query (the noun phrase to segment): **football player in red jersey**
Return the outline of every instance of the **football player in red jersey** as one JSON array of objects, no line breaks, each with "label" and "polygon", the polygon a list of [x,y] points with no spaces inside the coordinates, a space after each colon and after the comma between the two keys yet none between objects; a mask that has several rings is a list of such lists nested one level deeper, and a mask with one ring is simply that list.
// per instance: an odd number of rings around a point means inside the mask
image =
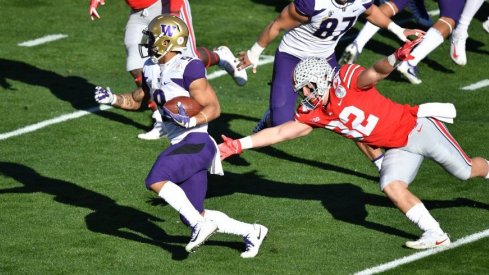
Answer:
[{"label": "football player in red jersey", "polygon": [[295,90],[304,97],[295,115],[295,120],[272,128],[265,129],[255,134],[236,140],[223,136],[224,142],[219,145],[222,160],[233,154],[239,154],[244,149],[262,147],[307,135],[315,128],[326,128],[347,138],[356,140],[373,147],[385,149],[380,175],[380,188],[387,196],[407,217],[424,232],[418,240],[406,242],[406,246],[415,249],[425,249],[450,244],[450,239],[423,204],[420,199],[408,190],[409,184],[413,181],[424,158],[430,158],[437,162],[455,177],[464,180],[475,177],[489,178],[489,164],[486,159],[479,157],[469,158],[444,126],[442,121],[451,123],[456,114],[454,106],[449,103],[428,103],[417,106],[403,105],[389,100],[377,91],[375,84],[389,75],[399,63],[413,58],[410,51],[421,39],[406,43],[393,54],[377,62],[368,69],[355,64],[342,66],[339,72],[335,74],[327,60],[319,58],[309,58],[299,63],[294,71],[294,80]]},{"label": "football player in red jersey", "polygon": [[[195,37],[192,22],[192,17],[190,7],[188,0],[126,0],[126,4],[132,9],[125,29],[124,43],[126,48],[127,57],[126,62],[126,70],[132,75],[137,87],[133,92],[136,98],[141,92],[141,72],[145,59],[141,58],[139,51],[139,45],[143,36],[142,31],[146,28],[153,18],[164,13],[169,13],[180,17],[185,22],[189,29],[189,39],[186,54],[201,59],[204,64],[208,67],[218,65],[231,75],[237,84],[241,86],[247,82],[247,73],[243,70],[237,70],[238,61],[228,47],[222,46],[212,51],[203,47],[196,47]],[[153,117],[156,121],[152,130],[146,133],[139,134],[137,138],[148,140],[158,139],[166,135],[162,123],[161,117],[158,112],[154,112]],[[89,7],[89,14],[92,20],[101,19],[97,9],[101,5],[105,5],[105,0],[91,0]],[[156,109],[153,103],[148,106],[155,111]]]}]

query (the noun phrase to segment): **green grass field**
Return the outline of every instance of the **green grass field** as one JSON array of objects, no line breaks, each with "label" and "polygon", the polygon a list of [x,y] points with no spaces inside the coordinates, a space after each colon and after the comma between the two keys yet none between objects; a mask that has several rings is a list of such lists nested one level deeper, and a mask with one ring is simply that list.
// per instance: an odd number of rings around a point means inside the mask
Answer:
[{"label": "green grass field", "polygon": [[[191,231],[181,223],[176,212],[144,187],[144,180],[155,158],[169,143],[165,140],[152,142],[137,140],[137,134],[149,129],[152,122],[148,111],[129,112],[115,109],[97,112],[41,128],[35,131],[8,137],[3,136],[24,127],[95,107],[93,89],[95,85],[109,86],[117,93],[129,92],[135,86],[125,69],[123,33],[129,10],[123,1],[108,0],[105,6],[99,9],[102,20],[91,22],[88,15],[88,1],[0,0],[0,118],[0,206],[0,274],[350,274],[417,253],[402,246],[406,240],[418,238],[420,232],[379,191],[376,170],[356,148],[352,142],[320,129],[308,137],[267,148],[249,151],[224,163],[225,177],[211,176],[206,207],[221,210],[240,220],[261,223],[270,228],[269,235],[256,259],[244,260],[238,256],[244,248],[241,238],[216,234],[196,253],[187,256],[184,249]],[[449,45],[447,41],[419,65],[422,84],[414,87],[394,73],[377,86],[388,97],[403,103],[452,102],[456,104],[458,116],[449,129],[469,155],[489,157],[489,87],[468,91],[461,88],[489,78],[489,36],[480,26],[489,14],[489,4],[485,3],[470,26],[466,67],[456,66],[449,57]],[[424,202],[454,241],[489,229],[489,182],[482,180],[463,182],[452,177],[431,161],[425,161],[416,180],[410,187]],[[252,45],[261,30],[289,1],[283,0],[263,1],[255,0],[191,1],[198,44],[210,48],[225,44],[236,52],[245,50]],[[216,139],[223,133],[234,138],[249,134],[267,106],[272,65],[260,66],[256,75],[250,73],[248,85],[239,88],[228,75],[210,80],[218,94],[223,114],[209,128]],[[393,274],[489,274],[489,238],[483,238],[474,242],[406,264],[386,272]],[[358,61],[366,67],[401,44],[388,32],[379,32],[368,45]],[[21,47],[17,44],[50,34],[66,34],[67,38],[34,47]],[[363,24],[362,19],[338,46],[338,57]],[[273,55],[279,40],[265,50],[264,55]],[[429,0],[428,6],[433,10],[437,4]],[[410,20],[403,25],[414,26]]]}]

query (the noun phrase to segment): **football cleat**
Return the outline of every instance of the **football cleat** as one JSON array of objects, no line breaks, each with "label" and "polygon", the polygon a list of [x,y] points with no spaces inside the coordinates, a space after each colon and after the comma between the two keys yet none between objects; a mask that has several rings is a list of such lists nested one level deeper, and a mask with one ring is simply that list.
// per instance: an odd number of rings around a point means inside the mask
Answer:
[{"label": "football cleat", "polygon": [[149,131],[145,133],[138,134],[138,138],[144,140],[156,140],[165,137],[167,134],[166,130],[162,121],[161,115],[157,109],[156,111],[154,111],[152,116],[155,121],[153,128]]},{"label": "football cleat", "polygon": [[237,85],[242,86],[246,84],[247,80],[247,74],[245,69],[238,70],[237,66],[239,63],[238,59],[236,58],[228,47],[224,46],[221,46],[214,50],[214,51],[219,57],[220,60],[218,65],[223,69],[231,76],[232,76]]},{"label": "football cleat", "polygon": [[418,78],[417,74],[417,70],[416,66],[412,66],[408,61],[403,61],[398,65],[397,69],[401,74],[406,79],[413,84],[421,84],[422,82],[420,78]]},{"label": "football cleat", "polygon": [[252,132],[255,133],[256,133],[262,130],[271,126],[271,116],[269,108],[255,127]]},{"label": "football cleat", "polygon": [[489,33],[489,16],[488,19],[482,23],[482,26],[484,30],[488,33]]},{"label": "football cleat", "polygon": [[268,228],[262,225],[258,224],[253,224],[254,230],[248,234],[248,235],[243,238],[245,243],[246,249],[240,256],[243,258],[251,258],[255,257],[258,253],[261,245],[263,241],[266,237],[268,232]]},{"label": "football cleat", "polygon": [[356,62],[360,53],[358,50],[358,47],[356,43],[354,42],[353,42],[346,47],[344,52],[340,59],[339,64],[340,66],[346,64],[352,64]]},{"label": "football cleat", "polygon": [[451,242],[449,237],[448,234],[444,233],[435,233],[427,231],[423,233],[421,237],[418,240],[414,241],[408,241],[405,243],[406,247],[414,249],[426,249],[438,247],[446,246],[450,245]]},{"label": "football cleat", "polygon": [[185,248],[188,253],[194,252],[199,247],[209,238],[216,232],[218,228],[216,224],[213,221],[205,219],[201,221],[200,221],[193,227],[192,228],[192,235],[189,243],[188,243]]},{"label": "football cleat", "polygon": [[453,61],[457,64],[461,66],[462,66],[466,65],[467,61],[466,54],[466,48],[465,50],[466,44],[467,34],[458,35],[454,32],[451,37],[450,48],[450,56]]}]

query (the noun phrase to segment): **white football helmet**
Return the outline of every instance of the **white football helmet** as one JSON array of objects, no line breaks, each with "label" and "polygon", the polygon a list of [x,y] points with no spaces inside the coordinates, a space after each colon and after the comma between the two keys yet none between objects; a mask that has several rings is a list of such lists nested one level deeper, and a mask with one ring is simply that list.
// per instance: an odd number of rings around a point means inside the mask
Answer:
[{"label": "white football helmet", "polygon": [[[333,69],[325,58],[314,57],[310,57],[298,63],[294,70],[293,78],[294,84],[294,90],[302,97],[301,104],[305,107],[311,110],[315,109],[322,103],[322,99],[326,93],[328,93],[330,87],[335,73],[334,69]],[[306,96],[303,92],[303,87],[308,87],[310,91],[310,95]]]},{"label": "white football helmet", "polygon": [[[154,18],[143,32],[143,37],[139,46],[139,51],[142,58],[150,57],[155,64],[167,53],[171,51],[181,51],[185,50],[187,44],[189,33],[188,28],[183,20],[176,16],[168,14],[163,14]],[[147,48],[148,54],[143,53],[143,47]]]}]

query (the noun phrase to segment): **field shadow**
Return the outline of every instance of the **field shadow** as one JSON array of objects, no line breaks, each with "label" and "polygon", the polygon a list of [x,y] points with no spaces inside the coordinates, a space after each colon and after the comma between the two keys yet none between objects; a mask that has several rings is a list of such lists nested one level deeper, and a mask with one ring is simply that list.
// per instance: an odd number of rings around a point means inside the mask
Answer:
[{"label": "field shadow", "polygon": [[[402,215],[387,197],[382,194],[372,194],[364,192],[361,188],[351,183],[339,183],[317,184],[298,183],[294,184],[274,181],[266,179],[258,174],[255,170],[241,174],[227,172],[223,177],[217,176],[210,176],[209,180],[208,197],[218,197],[230,195],[236,193],[256,195],[273,198],[284,198],[297,200],[314,201],[320,201],[326,210],[331,214],[334,219],[344,222],[364,227],[364,228],[409,239],[417,239],[419,236],[383,223],[372,222],[367,219],[369,215],[366,206],[386,207],[395,209],[397,215]],[[449,200],[422,200],[428,209],[442,209],[458,207],[466,207],[480,209],[489,210],[489,204],[484,203],[464,198],[456,198]]]},{"label": "field shadow", "polygon": [[[25,83],[31,85],[44,87],[48,89],[59,99],[70,103],[72,107],[78,110],[84,110],[93,107],[97,104],[94,99],[94,91],[95,85],[89,83],[86,79],[76,76],[63,76],[55,72],[36,67],[30,64],[20,61],[0,58],[0,85],[3,89],[15,92],[19,92],[8,83],[8,79]],[[124,116],[108,111],[101,111],[93,114],[124,124],[132,126],[142,130],[147,130],[148,126],[136,122]]]},{"label": "field shadow", "polygon": [[186,244],[189,240],[189,236],[173,236],[169,235],[153,222],[162,222],[163,220],[150,214],[131,207],[120,205],[111,198],[101,194],[84,188],[70,182],[53,178],[43,176],[33,169],[24,165],[7,162],[0,162],[0,174],[14,179],[24,186],[5,189],[0,189],[0,194],[13,193],[35,193],[40,192],[54,196],[53,200],[63,204],[89,209],[93,211],[85,217],[86,226],[90,231],[129,240],[152,245],[162,248],[171,253],[174,260],[183,260],[187,258],[188,254],[184,249],[182,244]]}]

